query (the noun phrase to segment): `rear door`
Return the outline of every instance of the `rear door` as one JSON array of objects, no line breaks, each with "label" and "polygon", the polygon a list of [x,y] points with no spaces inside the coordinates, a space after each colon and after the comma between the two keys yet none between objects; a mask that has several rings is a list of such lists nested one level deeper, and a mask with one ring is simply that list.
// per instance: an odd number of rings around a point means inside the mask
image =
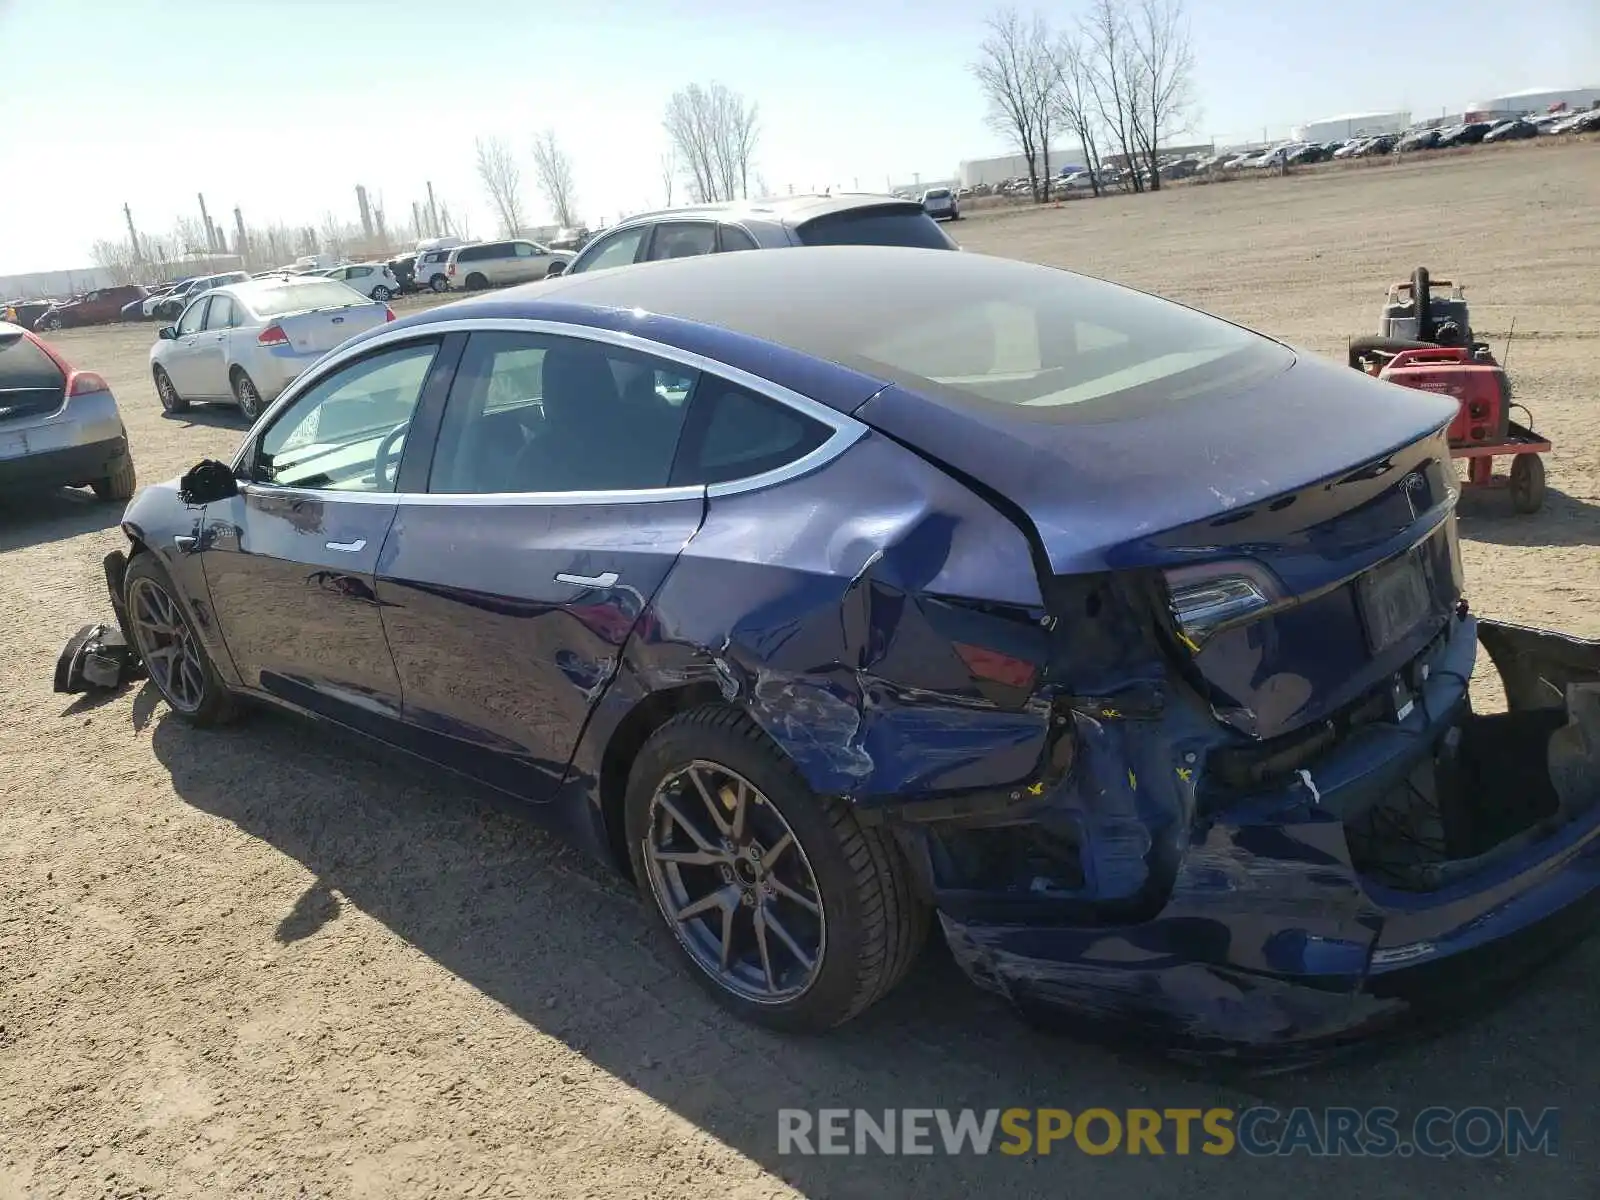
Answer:
[{"label": "rear door", "polygon": [[426,384],[442,389],[448,386],[448,360],[436,335],[378,347],[323,371],[257,435],[246,454],[240,495],[207,506],[199,549],[215,617],[244,684],[306,710],[390,740],[396,738],[400,709],[400,685],[385,639],[375,591],[375,566],[394,517],[409,425]]},{"label": "rear door", "polygon": [[667,486],[695,375],[691,369],[604,342],[513,331],[472,333],[441,421],[426,494],[404,496],[378,565],[377,597],[401,683],[412,744],[453,767],[527,799],[546,800],[563,777],[584,723],[615,671],[624,642],[703,518],[704,488]]},{"label": "rear door", "polygon": [[715,252],[717,245],[717,225],[708,221],[666,220],[656,225],[645,256],[647,260],[652,261],[707,255]]}]

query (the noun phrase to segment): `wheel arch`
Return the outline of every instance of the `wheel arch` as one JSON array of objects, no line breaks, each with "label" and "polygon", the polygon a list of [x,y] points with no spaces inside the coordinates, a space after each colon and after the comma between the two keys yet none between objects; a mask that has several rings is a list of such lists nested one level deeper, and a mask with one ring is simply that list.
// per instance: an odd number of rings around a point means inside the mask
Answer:
[{"label": "wheel arch", "polygon": [[634,879],[625,833],[625,801],[629,776],[639,752],[652,735],[674,717],[707,704],[727,703],[720,686],[710,681],[699,681],[650,692],[639,699],[621,718],[606,741],[599,765],[598,798],[606,848],[613,864],[626,878]]}]

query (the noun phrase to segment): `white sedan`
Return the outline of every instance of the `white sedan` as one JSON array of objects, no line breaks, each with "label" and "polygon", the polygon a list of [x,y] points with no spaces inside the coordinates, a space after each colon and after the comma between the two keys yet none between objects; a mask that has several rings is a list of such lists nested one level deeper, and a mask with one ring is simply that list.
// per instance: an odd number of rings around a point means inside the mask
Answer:
[{"label": "white sedan", "polygon": [[315,272],[327,278],[340,281],[373,300],[386,302],[400,293],[401,289],[397,279],[386,263],[354,263]]},{"label": "white sedan", "polygon": [[176,325],[163,328],[150,354],[152,377],[164,411],[181,412],[192,401],[229,401],[252,422],[305,368],[353,335],[395,319],[387,305],[367,298],[341,282],[314,276],[274,276],[224,286],[200,295],[186,307]]}]

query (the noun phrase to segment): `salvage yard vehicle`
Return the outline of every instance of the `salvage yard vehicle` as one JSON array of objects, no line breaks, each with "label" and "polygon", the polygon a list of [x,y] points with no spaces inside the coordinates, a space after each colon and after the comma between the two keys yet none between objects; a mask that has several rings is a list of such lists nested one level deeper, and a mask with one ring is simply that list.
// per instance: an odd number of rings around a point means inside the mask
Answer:
[{"label": "salvage yard vehicle", "polygon": [[570,263],[551,272],[577,274],[635,263],[746,250],[832,245],[873,245],[957,249],[957,245],[918,200],[871,194],[843,194],[836,196],[801,195],[753,202],[724,202],[648,212],[629,217],[594,237]]},{"label": "salvage yard vehicle", "polygon": [[[354,338],[297,381],[255,425],[234,457],[142,491],[123,516],[129,547],[106,558],[110,600],[159,693],[182,720],[215,726],[258,698],[373,736],[529,802],[530,810],[637,881],[659,935],[719,1003],[779,1029],[828,1029],[862,1012],[902,979],[935,921],[966,973],[1025,1011],[1195,1054],[1311,1056],[1466,995],[1487,995],[1587,929],[1600,895],[1600,646],[1476,618],[1464,598],[1447,435],[1454,402],[1380,382],[1194,310],[1073,273],[1000,258],[902,248],[833,246],[779,254],[718,254],[590,273],[435,309]],[[1476,713],[1467,695],[1480,639],[1500,667],[1510,711]]]},{"label": "salvage yard vehicle", "polygon": [[245,271],[235,271],[194,278],[175,288],[168,294],[159,298],[150,307],[149,312],[152,317],[163,320],[175,320],[195,298],[210,290],[230,284],[248,281],[250,277]]},{"label": "salvage yard vehicle", "polygon": [[35,319],[33,327],[40,332],[107,323],[121,319],[124,307],[133,303],[141,304],[147,297],[146,289],[138,285],[119,285],[94,290],[53,304]]},{"label": "salvage yard vehicle", "polygon": [[394,319],[393,311],[384,303],[369,299],[343,283],[318,276],[276,275],[208,290],[188,305],[175,325],[162,328],[150,352],[152,378],[163,409],[171,414],[185,410],[192,401],[231,401],[251,421],[313,362],[351,337]]},{"label": "salvage yard vehicle", "polygon": [[450,287],[471,290],[542,280],[554,271],[558,274],[572,259],[572,253],[554,251],[530,239],[510,239],[460,246],[450,251],[445,264],[445,276]]},{"label": "salvage yard vehicle", "polygon": [[99,499],[125,501],[133,497],[137,476],[115,396],[99,374],[77,370],[43,340],[16,325],[0,322],[0,490],[88,485]]}]

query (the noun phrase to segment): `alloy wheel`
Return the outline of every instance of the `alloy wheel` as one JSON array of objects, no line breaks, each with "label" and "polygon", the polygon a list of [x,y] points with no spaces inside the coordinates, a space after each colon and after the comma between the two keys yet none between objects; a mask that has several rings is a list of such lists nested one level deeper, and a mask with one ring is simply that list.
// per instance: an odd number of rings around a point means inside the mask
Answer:
[{"label": "alloy wheel", "polygon": [[663,779],[651,799],[648,830],[643,849],[650,890],[682,946],[697,965],[727,991],[758,1004],[785,1004],[803,994],[815,981],[825,956],[827,930],[820,890],[805,851],[786,819],[761,791],[736,772],[715,762],[696,760]]},{"label": "alloy wheel", "polygon": [[164,371],[158,371],[156,378],[156,385],[159,399],[164,410],[170,412],[175,410],[178,399],[175,389],[170,380]]},{"label": "alloy wheel", "polygon": [[204,699],[206,683],[205,667],[194,634],[180,608],[165,588],[150,578],[138,578],[131,584],[129,600],[134,636],[142,661],[161,694],[173,708],[186,714],[197,712]]},{"label": "alloy wheel", "polygon": [[235,385],[235,396],[241,413],[247,420],[254,421],[261,411],[261,399],[257,390],[248,376],[241,373],[237,378]]}]

